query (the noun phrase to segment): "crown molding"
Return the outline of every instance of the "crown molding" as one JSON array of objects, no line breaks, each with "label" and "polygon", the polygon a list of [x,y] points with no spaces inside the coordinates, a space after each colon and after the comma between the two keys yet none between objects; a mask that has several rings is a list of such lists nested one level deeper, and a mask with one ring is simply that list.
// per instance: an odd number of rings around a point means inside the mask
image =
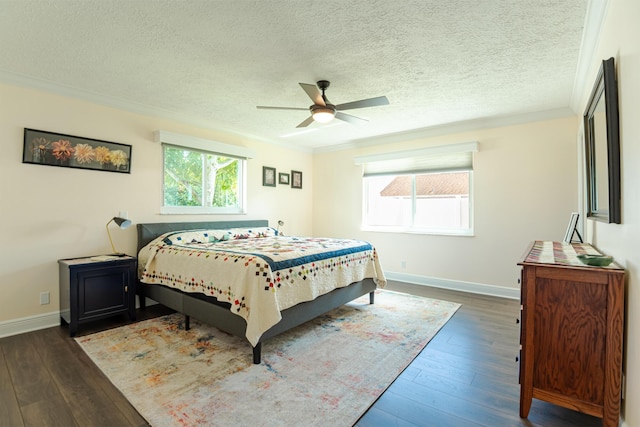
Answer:
[{"label": "crown molding", "polygon": [[576,114],[570,107],[555,109],[515,115],[477,119],[441,125],[385,135],[350,141],[346,143],[336,145],[317,148],[312,151],[315,153],[321,153],[388,144],[441,136],[472,131],[515,125],[555,119],[575,116]]},{"label": "crown molding", "polygon": [[251,134],[237,132],[220,123],[191,116],[176,112],[101,94],[99,94],[44,80],[0,70],[0,82],[59,95],[121,110],[168,120],[225,133],[254,141],[283,147],[289,149],[311,154],[338,151],[377,145],[404,142],[410,140],[505,126],[572,116],[578,114],[569,107],[501,117],[483,118],[441,125],[349,141],[341,144],[314,148],[305,147],[291,143],[286,143]]},{"label": "crown molding", "polygon": [[204,119],[181,113],[119,98],[80,89],[65,85],[14,73],[4,70],[0,70],[0,82],[29,89],[38,90],[56,95],[62,96],[116,109],[172,121],[197,127],[226,133],[235,136],[303,152],[312,153],[312,149],[293,144],[276,141],[252,134],[246,133],[240,133],[217,121]]},{"label": "crown molding", "polygon": [[583,33],[576,71],[573,90],[570,102],[570,106],[576,113],[580,112],[582,100],[586,97],[585,90],[590,94],[590,87],[587,87],[587,82],[591,82],[590,72],[593,67],[593,58],[600,40],[604,21],[607,14],[609,0],[589,0],[585,20]]}]

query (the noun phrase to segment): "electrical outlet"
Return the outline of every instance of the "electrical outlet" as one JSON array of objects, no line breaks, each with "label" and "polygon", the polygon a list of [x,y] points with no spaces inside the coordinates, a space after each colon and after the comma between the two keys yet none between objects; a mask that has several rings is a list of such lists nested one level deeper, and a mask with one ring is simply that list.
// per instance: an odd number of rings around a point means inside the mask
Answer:
[{"label": "electrical outlet", "polygon": [[45,305],[50,303],[50,295],[49,291],[45,291],[40,293],[40,305]]},{"label": "electrical outlet", "polygon": [[401,268],[404,269],[406,268],[406,262],[407,261],[403,260],[401,262]]},{"label": "electrical outlet", "polygon": [[128,212],[126,211],[120,211],[119,213],[119,217],[121,218],[128,219]]}]

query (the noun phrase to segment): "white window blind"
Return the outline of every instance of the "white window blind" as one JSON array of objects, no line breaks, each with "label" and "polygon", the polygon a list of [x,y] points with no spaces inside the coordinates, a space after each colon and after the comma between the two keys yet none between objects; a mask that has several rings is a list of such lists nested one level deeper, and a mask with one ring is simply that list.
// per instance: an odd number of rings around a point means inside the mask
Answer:
[{"label": "white window blind", "polygon": [[180,146],[210,152],[223,154],[242,159],[250,159],[256,156],[255,151],[244,147],[222,143],[221,142],[185,135],[170,132],[161,130],[154,131],[154,138],[155,142],[166,143],[176,146]]},{"label": "white window blind", "polygon": [[473,153],[478,151],[478,142],[467,142],[463,143],[425,148],[420,149],[358,157],[354,159],[355,164],[363,166],[363,176],[413,174],[473,170]]}]

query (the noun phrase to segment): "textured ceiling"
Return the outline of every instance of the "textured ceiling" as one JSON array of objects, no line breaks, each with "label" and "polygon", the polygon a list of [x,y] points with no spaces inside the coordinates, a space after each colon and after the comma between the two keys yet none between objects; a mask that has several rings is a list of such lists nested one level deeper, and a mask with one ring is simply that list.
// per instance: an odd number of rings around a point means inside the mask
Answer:
[{"label": "textured ceiling", "polygon": [[[373,137],[410,132],[458,122],[477,121],[547,111],[570,110],[588,0],[355,0],[351,1],[269,0],[180,1],[176,0],[0,0],[0,81],[36,87],[136,111],[174,118],[204,127],[224,130],[266,141],[284,143],[310,149],[345,143],[358,143]],[[335,120],[327,125],[314,124],[301,130],[295,127],[309,115],[306,111],[257,110],[256,105],[307,107],[312,103],[297,82],[314,83],[322,78],[332,81],[326,94],[333,104],[386,95],[391,105],[347,111],[370,121],[359,126]]]}]

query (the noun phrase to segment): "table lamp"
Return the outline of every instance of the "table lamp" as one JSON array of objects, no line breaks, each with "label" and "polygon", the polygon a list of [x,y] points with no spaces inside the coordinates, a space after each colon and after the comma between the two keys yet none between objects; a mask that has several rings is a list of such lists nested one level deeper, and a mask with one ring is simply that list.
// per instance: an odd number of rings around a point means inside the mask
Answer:
[{"label": "table lamp", "polygon": [[115,222],[118,226],[119,228],[124,229],[128,228],[132,223],[129,219],[124,218],[120,217],[114,217],[106,223],[106,227],[110,243],[114,254],[118,254],[114,246],[111,235],[110,234],[109,225],[111,222]]}]

